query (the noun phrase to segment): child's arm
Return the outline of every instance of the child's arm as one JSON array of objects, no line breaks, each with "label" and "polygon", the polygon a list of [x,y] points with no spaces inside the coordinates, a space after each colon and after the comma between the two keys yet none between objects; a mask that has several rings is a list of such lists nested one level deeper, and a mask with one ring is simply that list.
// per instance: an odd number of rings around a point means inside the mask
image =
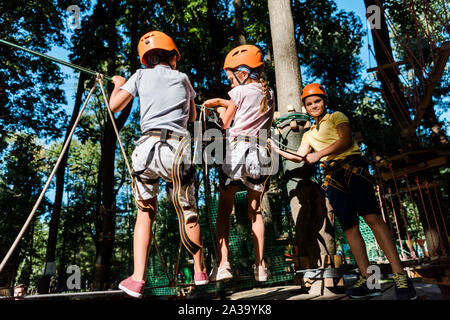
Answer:
[{"label": "child's arm", "polygon": [[237,108],[233,101],[231,100],[227,100],[219,98],[214,98],[216,99],[210,99],[204,102],[203,106],[210,108],[215,108],[219,115],[220,120],[222,121],[222,129],[226,129],[230,126],[233,119],[235,115]]},{"label": "child's arm", "polygon": [[115,86],[112,93],[111,94],[109,102],[110,109],[115,113],[116,113],[122,110],[133,98],[131,94],[124,90],[120,90],[120,88],[126,81],[126,79],[120,76],[113,76],[112,80]]},{"label": "child's arm", "polygon": [[349,123],[342,123],[336,127],[340,138],[335,142],[329,146],[317,152],[308,154],[306,159],[309,163],[313,163],[317,162],[322,158],[332,154],[339,154],[345,151],[351,147],[353,143],[351,127]]},{"label": "child's arm", "polygon": [[292,154],[294,153],[289,153],[284,151],[280,149],[275,145],[271,139],[268,139],[269,143],[271,143],[272,146],[275,151],[283,157],[288,160],[299,163],[303,161],[305,161],[305,157],[311,150],[311,146],[307,143],[302,143],[299,147],[296,153],[297,155]]},{"label": "child's arm", "polygon": [[195,100],[191,100],[190,102],[189,119],[188,121],[190,122],[194,122],[197,116],[196,105],[194,101]]}]

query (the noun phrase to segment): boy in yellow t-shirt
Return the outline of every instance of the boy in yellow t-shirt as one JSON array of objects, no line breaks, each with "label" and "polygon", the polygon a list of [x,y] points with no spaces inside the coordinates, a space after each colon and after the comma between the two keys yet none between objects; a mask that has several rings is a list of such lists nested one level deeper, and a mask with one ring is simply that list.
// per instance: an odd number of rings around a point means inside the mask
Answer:
[{"label": "boy in yellow t-shirt", "polygon": [[404,271],[390,231],[381,217],[367,165],[361,156],[361,152],[357,144],[353,139],[349,120],[342,112],[326,113],[327,96],[322,84],[310,84],[303,89],[302,100],[309,115],[314,118],[315,123],[308,132],[304,133],[297,155],[285,152],[274,146],[274,150],[287,159],[296,162],[306,161],[308,163],[313,164],[323,160],[326,164],[324,185],[327,191],[327,196],[340,224],[346,235],[351,250],[361,272],[361,276],[354,286],[348,290],[347,294],[352,298],[358,298],[381,295],[380,286],[368,284],[367,280],[369,263],[365,243],[359,231],[359,220],[358,215],[363,217],[365,221],[371,229],[378,243],[388,259],[394,274],[395,292],[398,300],[410,300],[417,298],[413,284]]}]

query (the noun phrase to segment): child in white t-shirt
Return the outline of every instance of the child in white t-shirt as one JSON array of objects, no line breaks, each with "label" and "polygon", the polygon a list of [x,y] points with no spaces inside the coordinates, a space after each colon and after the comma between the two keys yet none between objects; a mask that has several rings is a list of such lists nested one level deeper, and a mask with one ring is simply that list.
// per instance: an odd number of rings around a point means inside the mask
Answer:
[{"label": "child in white t-shirt", "polygon": [[231,99],[227,100],[218,98],[207,100],[203,106],[210,108],[215,108],[219,115],[223,129],[229,129],[225,162],[222,166],[220,177],[220,190],[218,216],[216,230],[219,248],[218,267],[213,269],[210,275],[210,280],[230,280],[233,275],[228,259],[228,251],[230,227],[230,216],[233,208],[235,195],[238,189],[238,184],[242,183],[246,186],[248,193],[248,214],[252,223],[252,233],[255,252],[254,276],[256,281],[266,281],[268,277],[268,270],[263,259],[264,249],[264,225],[261,210],[261,200],[266,182],[271,172],[266,168],[270,166],[270,153],[265,146],[272,122],[273,116],[273,92],[268,86],[263,77],[263,55],[258,47],[251,45],[242,45],[230,51],[225,59],[224,68],[233,89],[228,93]]},{"label": "child in white t-shirt", "polygon": [[204,262],[200,228],[197,211],[195,207],[195,192],[193,182],[195,172],[187,152],[190,142],[187,126],[188,122],[192,122],[197,118],[194,100],[196,94],[187,76],[183,73],[176,71],[177,62],[181,57],[171,37],[161,32],[153,31],[144,35],[140,40],[138,49],[141,62],[148,68],[138,70],[128,81],[118,76],[112,77],[115,86],[110,99],[110,107],[113,112],[120,112],[135,96],[139,96],[140,108],[140,124],[143,135],[136,143],[136,147],[132,155],[133,173],[133,190],[138,210],[134,234],[134,274],[121,282],[118,287],[133,297],[142,298],[146,276],[146,267],[152,235],[151,230],[156,217],[157,199],[160,178],[164,179],[168,184],[173,203],[177,213],[182,241],[188,251],[194,256],[194,281],[196,285],[204,285],[209,281]]}]

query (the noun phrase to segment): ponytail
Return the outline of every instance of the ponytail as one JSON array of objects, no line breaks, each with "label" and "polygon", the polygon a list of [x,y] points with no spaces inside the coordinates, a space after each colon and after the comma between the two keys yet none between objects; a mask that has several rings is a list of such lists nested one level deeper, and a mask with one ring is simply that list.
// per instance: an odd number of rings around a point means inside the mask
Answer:
[{"label": "ponytail", "polygon": [[259,111],[262,113],[266,112],[268,108],[269,94],[270,94],[269,89],[268,83],[267,82],[264,78],[264,74],[265,73],[261,72],[259,80],[262,86],[262,90],[263,98],[260,103],[260,107]]},{"label": "ponytail", "polygon": [[[244,85],[247,81],[250,78],[259,82],[262,86],[262,92],[263,98],[260,103],[259,111],[262,113],[266,112],[268,109],[268,104],[270,97],[269,87],[264,75],[264,71],[263,71],[262,67],[254,69],[249,69],[251,68],[245,65],[242,65],[235,69],[230,69],[239,85]],[[248,76],[244,82],[241,82],[235,72],[241,72],[243,71],[247,72]]]}]

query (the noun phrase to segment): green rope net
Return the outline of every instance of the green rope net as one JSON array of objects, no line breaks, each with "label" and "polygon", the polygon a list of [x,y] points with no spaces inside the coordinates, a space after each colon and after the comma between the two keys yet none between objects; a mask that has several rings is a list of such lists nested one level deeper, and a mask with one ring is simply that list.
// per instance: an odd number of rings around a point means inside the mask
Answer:
[{"label": "green rope net", "polygon": [[[222,291],[237,291],[240,289],[250,289],[255,287],[268,286],[277,283],[282,283],[291,282],[294,276],[291,270],[291,262],[285,260],[285,247],[274,243],[273,244],[266,242],[265,253],[264,257],[272,276],[266,282],[256,282],[254,279],[252,266],[255,259],[251,230],[251,223],[247,213],[247,191],[242,191],[236,193],[235,200],[235,213],[230,216],[229,260],[235,277],[231,281],[213,283],[203,286],[198,286],[195,291],[201,294]],[[161,287],[168,286],[169,282],[154,247],[152,247],[148,264],[148,275],[147,286],[153,288],[145,293],[156,296],[164,296],[177,295],[181,287]],[[203,237],[203,242],[205,254],[205,262],[209,273],[212,267],[212,260],[215,256],[213,247],[212,238],[209,234],[209,227],[207,219],[201,217],[200,221]],[[178,271],[182,276],[182,281],[179,277],[177,283],[193,283],[193,266],[184,264],[181,261]],[[213,197],[211,203],[211,217],[214,234],[216,224],[218,208],[218,201],[217,197]],[[170,264],[166,263],[168,275],[172,278],[175,272],[175,268],[174,263]]]}]

